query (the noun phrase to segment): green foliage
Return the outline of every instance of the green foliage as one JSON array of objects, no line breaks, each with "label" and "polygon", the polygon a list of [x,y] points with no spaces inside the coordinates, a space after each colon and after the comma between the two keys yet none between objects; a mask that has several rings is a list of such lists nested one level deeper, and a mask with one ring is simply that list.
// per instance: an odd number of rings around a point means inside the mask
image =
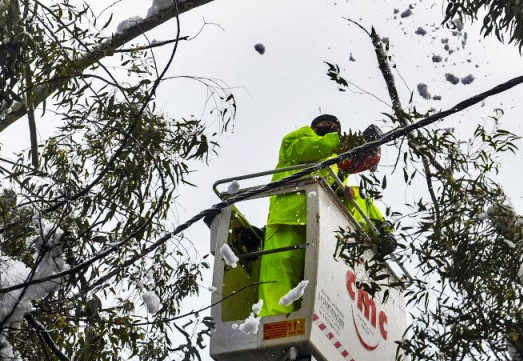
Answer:
[{"label": "green foliage", "polygon": [[348,87],[348,83],[347,82],[340,74],[340,69],[338,65],[337,64],[333,64],[326,62],[329,68],[327,74],[331,80],[335,81],[339,86],[338,90],[342,92],[346,91],[345,90],[344,88]]},{"label": "green foliage", "polygon": [[[399,152],[392,172],[401,169],[409,198],[415,196],[404,215],[387,209],[387,219],[394,221],[393,228],[399,246],[392,256],[380,254],[380,239],[341,229],[338,233],[338,256],[354,268],[365,269],[367,277],[356,285],[371,293],[381,291],[386,292],[388,287],[402,287],[409,314],[409,326],[398,346],[397,358],[415,360],[520,360],[523,354],[523,218],[514,211],[496,179],[500,169],[499,156],[504,153],[516,153],[519,137],[501,128],[499,119],[504,113],[498,109],[484,124],[477,126],[469,141],[458,140],[450,130],[426,127],[411,133],[395,144]],[[514,42],[521,48],[523,41],[523,9],[520,1],[452,1],[447,1],[446,24],[461,32],[461,20],[468,18],[474,21],[484,13],[482,32],[486,35],[493,33],[501,40],[509,33],[509,42]],[[411,122],[427,116],[418,112],[413,103],[412,92],[407,109],[400,105],[393,75],[387,70],[390,57],[380,57],[381,45],[370,34],[378,56],[378,62],[393,104],[393,114],[384,114],[388,121],[406,126]],[[362,176],[360,186],[371,197],[378,200],[388,181],[372,176]],[[340,87],[347,87],[348,81],[341,77],[339,66],[327,63],[329,77]],[[385,275],[388,271],[387,261],[393,262],[402,269],[403,277],[398,281],[387,279]],[[472,98],[459,104],[471,102]],[[456,106],[450,112],[460,109]]]},{"label": "green foliage", "polygon": [[[405,181],[408,186],[413,186],[412,179],[416,174],[425,175],[427,195],[410,205],[411,214],[389,214],[395,221],[394,227],[396,236],[402,245],[395,253],[399,262],[411,264],[416,270],[413,279],[406,277],[399,283],[392,283],[382,276],[387,272],[386,260],[377,251],[377,242],[361,242],[361,238],[344,230],[339,231],[340,256],[354,267],[363,265],[358,261],[366,254],[375,255],[363,264],[369,276],[368,281],[358,285],[371,293],[390,287],[407,286],[404,296],[413,320],[406,337],[399,347],[414,360],[443,360],[470,359],[481,360],[504,359],[508,346],[522,350],[523,329],[521,325],[521,311],[523,307],[523,220],[511,210],[501,187],[494,179],[499,170],[498,156],[504,152],[515,152],[517,136],[498,127],[498,119],[503,113],[498,111],[490,120],[490,125],[478,125],[468,142],[459,141],[448,131],[439,129],[423,130],[409,140],[409,148],[403,156]],[[384,182],[372,176],[363,178],[361,186],[375,197],[379,197]],[[424,168],[422,158],[429,160],[429,169]]]},{"label": "green foliage", "polygon": [[[112,70],[101,62],[83,70],[81,60],[89,49],[105,40],[96,28],[96,17],[86,4],[76,6],[64,0],[51,5],[22,3],[16,28],[0,29],[0,35],[7,39],[8,55],[0,60],[13,73],[0,72],[0,115],[16,101],[26,97],[30,100],[36,88],[50,83],[59,83],[59,89],[53,96],[52,112],[57,132],[38,146],[39,158],[38,168],[33,167],[29,153],[22,153],[1,170],[5,190],[0,198],[0,255],[21,261],[28,267],[35,267],[35,254],[46,250],[37,250],[32,243],[42,235],[38,223],[51,224],[64,232],[64,258],[70,272],[60,279],[59,288],[34,304],[35,308],[30,314],[47,330],[52,341],[63,354],[73,360],[181,359],[188,360],[197,359],[213,324],[196,313],[178,319],[183,299],[197,295],[202,270],[209,265],[196,254],[190,241],[181,236],[171,237],[169,242],[152,245],[170,233],[176,195],[181,185],[190,185],[189,174],[197,162],[206,163],[210,154],[217,150],[216,135],[225,130],[235,114],[236,106],[234,96],[216,86],[208,88],[217,108],[210,110],[219,121],[219,129],[211,131],[204,120],[192,117],[176,119],[156,109],[153,93],[162,80],[157,75],[164,69],[157,69],[148,50],[125,51],[119,55],[122,72]],[[0,331],[26,359],[53,359],[57,357],[40,330],[23,321],[19,329],[12,329],[0,319]],[[141,296],[146,291],[154,292],[161,300],[161,309],[153,315],[147,314]],[[7,10],[0,4],[0,21],[13,14],[12,2],[7,2]],[[32,70],[29,75],[16,66],[21,62]],[[35,88],[25,88],[27,75]]]},{"label": "green foliage", "polygon": [[467,19],[474,21],[478,20],[479,15],[483,17],[481,30],[485,37],[493,33],[499,41],[504,41],[508,35],[508,43],[514,42],[521,51],[523,44],[523,5],[521,1],[517,0],[502,1],[490,0],[448,0],[445,13],[446,17],[446,22],[454,18]]}]

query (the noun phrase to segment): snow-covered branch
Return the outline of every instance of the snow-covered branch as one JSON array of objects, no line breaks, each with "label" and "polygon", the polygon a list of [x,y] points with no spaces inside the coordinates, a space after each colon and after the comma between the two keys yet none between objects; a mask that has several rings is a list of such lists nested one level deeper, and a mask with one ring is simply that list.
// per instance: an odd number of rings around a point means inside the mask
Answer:
[{"label": "snow-covered branch", "polygon": [[[3,334],[6,325],[13,329],[17,329],[25,317],[39,333],[46,333],[43,327],[31,317],[26,314],[33,310],[33,302],[44,298],[60,284],[61,279],[53,279],[33,285],[25,285],[27,281],[36,278],[48,277],[67,268],[63,254],[63,231],[52,225],[44,226],[41,233],[32,243],[35,250],[34,258],[35,264],[32,270],[23,263],[0,253],[0,287],[7,287],[13,285],[23,285],[23,287],[4,294],[0,294],[0,359],[9,359],[20,360],[18,356],[14,351]],[[56,347],[52,349],[54,344],[49,335],[45,334],[43,337],[56,355],[62,360],[69,360]]]},{"label": "snow-covered branch", "polygon": [[[180,14],[213,1],[214,0],[178,0],[177,4],[178,12],[176,12],[173,0],[169,7],[160,7],[154,11],[150,11],[146,18],[130,23],[122,29],[122,31],[114,34],[99,45],[91,49],[71,62],[67,67],[61,69],[59,78],[44,85],[36,87],[32,93],[32,106],[35,108],[55,92],[58,88],[66,83],[70,79],[101,60],[105,57],[113,55],[118,48]],[[11,107],[9,112],[0,121],[0,132],[4,130],[26,114],[28,110],[24,102],[15,102]],[[152,10],[157,3],[165,3],[165,1],[154,1]]]}]

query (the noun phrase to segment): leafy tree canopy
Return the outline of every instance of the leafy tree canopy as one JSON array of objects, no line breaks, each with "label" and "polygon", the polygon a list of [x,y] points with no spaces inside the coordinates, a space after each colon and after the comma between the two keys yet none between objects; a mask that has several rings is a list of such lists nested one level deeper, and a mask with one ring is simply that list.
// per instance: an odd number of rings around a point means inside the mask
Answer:
[{"label": "leafy tree canopy", "polygon": [[515,43],[520,50],[523,45],[523,4],[519,1],[476,0],[478,1],[460,0],[448,0],[445,13],[446,17],[446,22],[454,18],[467,19],[473,21],[477,20],[482,17],[482,26],[481,30],[485,37],[493,33],[499,41],[503,41],[508,40],[509,43]]}]

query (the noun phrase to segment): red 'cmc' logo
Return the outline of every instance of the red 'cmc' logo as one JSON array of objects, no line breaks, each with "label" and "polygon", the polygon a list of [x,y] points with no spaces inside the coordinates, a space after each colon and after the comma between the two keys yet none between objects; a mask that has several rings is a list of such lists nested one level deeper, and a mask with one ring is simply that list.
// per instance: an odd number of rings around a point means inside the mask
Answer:
[{"label": "red 'cmc' logo", "polygon": [[[378,329],[383,340],[387,340],[387,331],[386,327],[387,323],[387,315],[382,309],[378,315],[375,301],[363,288],[356,289],[356,276],[353,271],[349,270],[346,275],[346,287],[350,297],[357,304],[357,308],[372,327],[374,329]],[[356,333],[360,341],[365,348],[370,351],[376,349],[379,344],[379,340],[375,345],[371,345],[365,341],[357,325],[356,317],[353,317]]]}]

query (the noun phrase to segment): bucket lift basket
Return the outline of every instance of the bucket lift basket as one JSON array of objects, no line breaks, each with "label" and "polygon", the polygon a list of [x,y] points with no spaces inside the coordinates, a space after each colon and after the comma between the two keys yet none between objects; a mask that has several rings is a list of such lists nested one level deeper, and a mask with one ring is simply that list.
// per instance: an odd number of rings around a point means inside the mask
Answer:
[{"label": "bucket lift basket", "polygon": [[[307,211],[306,240],[302,246],[305,250],[304,279],[310,281],[301,300],[301,307],[293,313],[261,317],[258,332],[254,334],[245,334],[238,327],[249,316],[252,306],[258,299],[259,256],[267,252],[253,246],[258,241],[263,241],[263,231],[251,225],[235,206],[224,208],[212,221],[208,220],[211,230],[211,252],[215,255],[213,285],[216,290],[213,294],[211,315],[214,319],[216,329],[211,338],[210,349],[211,357],[217,361],[267,361],[292,360],[296,357],[309,356],[321,361],[393,361],[397,355],[397,341],[401,340],[406,329],[406,317],[401,289],[388,288],[388,299],[383,303],[383,294],[379,292],[372,297],[356,284],[367,276],[362,269],[353,269],[337,256],[339,243],[335,233],[341,228],[352,229],[361,228],[331,188],[321,177],[312,177],[298,180],[256,197],[265,197],[292,192],[302,192],[306,195]],[[236,269],[226,265],[218,250],[225,242],[232,246],[241,261]],[[215,190],[223,199],[228,195],[217,192],[217,185],[232,181],[231,178],[215,183]],[[389,282],[397,282],[397,276],[390,270]],[[255,175],[270,174],[266,172]]]}]

